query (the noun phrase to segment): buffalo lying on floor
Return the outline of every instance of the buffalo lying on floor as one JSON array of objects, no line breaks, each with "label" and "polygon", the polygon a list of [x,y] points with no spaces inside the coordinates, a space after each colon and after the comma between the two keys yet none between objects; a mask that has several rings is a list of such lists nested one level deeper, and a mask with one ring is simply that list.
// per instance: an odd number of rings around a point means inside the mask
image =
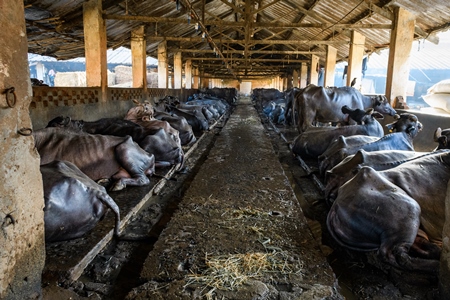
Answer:
[{"label": "buffalo lying on floor", "polygon": [[166,106],[165,111],[169,112],[172,115],[184,117],[190,126],[191,126],[194,133],[201,133],[201,132],[209,130],[209,124],[207,120],[201,111],[193,110],[187,110],[175,107],[176,106]]},{"label": "buffalo lying on floor", "polygon": [[135,106],[129,109],[126,114],[124,119],[135,123],[153,132],[154,132],[161,128],[171,137],[174,139],[179,147],[182,145],[179,131],[171,126],[169,122],[162,120],[158,120],[154,118],[154,111],[152,106],[148,103],[141,103],[134,101]]},{"label": "buffalo lying on floor", "polygon": [[385,262],[395,267],[407,270],[428,272],[436,274],[439,269],[440,248],[445,220],[445,202],[447,191],[447,184],[450,178],[450,150],[445,150],[438,155],[427,155],[385,171],[376,171],[370,167],[362,167],[356,175],[339,189],[339,193],[328,214],[327,221],[328,230],[336,241],[345,248],[360,251],[377,251],[379,257]]},{"label": "buffalo lying on floor", "polygon": [[293,142],[292,151],[294,154],[316,158],[325,152],[331,142],[340,136],[344,137],[356,135],[364,135],[377,137],[381,137],[385,134],[382,125],[377,121],[377,117],[383,119],[383,115],[369,108],[365,111],[358,109],[353,110],[345,106],[341,109],[348,114],[352,114],[355,121],[362,124],[342,126],[340,127],[329,126],[319,127],[310,127],[305,131],[299,134]]},{"label": "buffalo lying on floor", "polygon": [[386,170],[392,168],[409,161],[417,158],[423,155],[427,155],[431,152],[421,152],[402,150],[384,150],[369,152],[360,149],[356,154],[350,155],[345,158],[338,164],[325,174],[325,180],[326,184],[324,194],[326,202],[330,204],[337,198],[339,187],[349,180],[364,166],[369,166],[378,171]]},{"label": "buffalo lying on floor", "polygon": [[332,142],[324,153],[318,157],[320,174],[324,176],[326,172],[332,168],[348,156],[354,154],[359,150],[371,151],[388,150],[401,150],[414,151],[413,140],[422,129],[423,125],[414,114],[404,113],[396,116],[394,122],[385,126],[393,132],[373,141],[373,137],[358,135],[346,137],[341,136]]},{"label": "buffalo lying on floor", "polygon": [[56,160],[68,161],[74,164],[85,174],[94,181],[105,180],[113,180],[111,190],[115,191],[120,190],[128,186],[143,186],[149,184],[151,180],[146,176],[150,176],[154,173],[155,167],[155,160],[154,155],[146,152],[134,142],[130,136],[122,137],[89,134],[64,128],[50,127],[34,131],[33,134],[36,148],[41,158],[41,165],[49,163]]},{"label": "buffalo lying on floor", "polygon": [[99,185],[83,173],[72,163],[65,161],[54,161],[40,166],[43,181],[44,197],[45,204],[44,211],[45,238],[46,242],[52,242],[72,239],[80,237],[94,228],[99,221],[103,218],[105,213],[108,208],[112,210],[115,216],[115,227],[114,232],[116,236],[119,236],[120,222],[120,215],[118,206],[114,201],[107,193],[104,187]]},{"label": "buffalo lying on floor", "polygon": [[147,102],[141,103],[135,100],[132,102],[136,105],[128,111],[125,117],[125,119],[133,121],[134,120],[141,120],[142,122],[146,122],[147,118],[151,120],[156,120],[163,121],[169,123],[171,127],[178,131],[180,141],[181,145],[189,145],[195,142],[196,138],[192,129],[184,117],[174,116],[168,113],[159,111],[154,108],[151,104]]},{"label": "buffalo lying on floor", "polygon": [[197,139],[193,131],[191,126],[184,117],[171,114],[166,112],[155,110],[153,115],[155,119],[166,121],[174,128],[178,130],[180,137],[181,145],[190,145],[196,142]]},{"label": "buffalo lying on floor", "polygon": [[82,120],[71,120],[70,118],[61,116],[55,118],[48,123],[47,127],[55,127],[70,128],[92,134],[102,135],[106,135],[122,137],[130,136],[142,149],[155,156],[156,166],[161,166],[174,165],[180,163],[182,167],[184,160],[184,153],[177,138],[167,133],[164,129],[160,128],[153,129],[145,128],[131,121],[118,118],[104,118],[90,122]]}]

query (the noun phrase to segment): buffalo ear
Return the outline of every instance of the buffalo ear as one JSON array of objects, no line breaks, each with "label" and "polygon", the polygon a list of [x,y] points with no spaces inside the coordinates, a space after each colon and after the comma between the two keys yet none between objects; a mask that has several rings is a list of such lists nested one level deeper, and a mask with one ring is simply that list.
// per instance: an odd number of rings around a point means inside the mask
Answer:
[{"label": "buffalo ear", "polygon": [[342,113],[347,114],[350,112],[354,111],[352,110],[346,105],[343,105],[341,109]]},{"label": "buffalo ear", "polygon": [[70,125],[68,124],[71,122],[71,118],[68,116],[64,118],[62,123],[60,123],[64,126]]},{"label": "buffalo ear", "polygon": [[368,108],[367,110],[366,108],[365,114],[368,115],[372,115],[374,113],[374,109],[372,108]]},{"label": "buffalo ear", "polygon": [[372,117],[379,119],[384,119],[384,115],[376,111],[375,110],[372,114]]}]

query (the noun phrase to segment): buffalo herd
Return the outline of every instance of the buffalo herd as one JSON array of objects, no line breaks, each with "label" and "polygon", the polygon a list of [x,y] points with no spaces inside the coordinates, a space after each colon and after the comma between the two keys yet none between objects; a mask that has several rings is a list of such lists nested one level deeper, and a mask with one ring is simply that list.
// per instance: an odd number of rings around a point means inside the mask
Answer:
[{"label": "buffalo herd", "polygon": [[[326,226],[335,243],[351,251],[375,252],[382,262],[399,269],[437,274],[442,244],[442,236],[445,217],[445,201],[448,182],[450,178],[450,130],[437,128],[433,139],[439,144],[432,152],[415,152],[413,141],[424,127],[415,114],[407,113],[397,113],[384,96],[365,96],[352,87],[322,87],[310,85],[305,88],[294,88],[283,92],[273,89],[258,89],[253,92],[254,105],[274,124],[292,128],[297,135],[290,145],[293,155],[317,163],[317,175],[322,183],[324,199],[328,208]],[[395,121],[383,127],[380,122],[386,116],[392,116]]]},{"label": "buffalo herd", "polygon": [[[318,161],[318,176],[322,179],[324,199],[329,208],[326,225],[335,242],[345,248],[357,251],[376,251],[381,261],[401,269],[431,273],[438,273],[443,230],[447,183],[450,178],[450,130],[437,128],[434,137],[437,147],[431,152],[415,152],[413,141],[424,127],[415,114],[397,113],[384,96],[366,96],[352,87],[322,87],[310,85],[305,88],[294,88],[284,92],[274,89],[254,89],[252,95],[256,108],[276,125],[291,126],[298,134],[290,144],[293,155]],[[113,211],[116,218],[114,234],[120,237],[120,213],[117,205],[107,192],[123,190],[128,186],[147,186],[158,168],[172,166],[182,169],[185,160],[184,150],[195,142],[197,138],[222,116],[230,113],[236,99],[225,100],[218,95],[198,94],[183,103],[174,97],[167,96],[152,103],[135,101],[123,118],[104,118],[93,121],[76,120],[68,116],[58,116],[49,121],[47,127],[32,132],[37,150],[41,158],[41,172],[44,186],[46,242],[61,241],[80,237],[91,231],[109,208]],[[386,116],[393,116],[394,122],[383,126],[378,122]],[[219,91],[226,95],[232,91]]]},{"label": "buffalo herd", "polygon": [[114,236],[125,238],[120,232],[120,216],[119,207],[109,195],[108,191],[120,191],[129,186],[144,186],[150,184],[151,178],[159,168],[172,167],[181,171],[185,160],[184,151],[196,141],[199,136],[224,115],[230,113],[235,99],[227,100],[208,94],[199,94],[189,98],[187,102],[182,103],[176,98],[168,96],[153,103],[133,100],[133,105],[122,118],[103,118],[93,121],[77,120],[67,116],[57,116],[48,122],[46,127],[32,131],[36,149],[40,156],[41,172],[43,181],[45,206],[44,211],[45,237],[46,242],[63,241],[80,237],[91,231],[109,208],[113,211],[115,218]]}]

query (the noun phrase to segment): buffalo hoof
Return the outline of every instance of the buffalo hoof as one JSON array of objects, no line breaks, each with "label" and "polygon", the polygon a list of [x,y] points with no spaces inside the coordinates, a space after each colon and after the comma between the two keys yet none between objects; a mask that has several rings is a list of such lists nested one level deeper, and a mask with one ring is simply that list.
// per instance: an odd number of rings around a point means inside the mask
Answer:
[{"label": "buffalo hoof", "polygon": [[123,182],[119,180],[120,181],[118,181],[108,190],[113,191],[118,191],[123,190],[126,186],[127,185],[123,183]]}]

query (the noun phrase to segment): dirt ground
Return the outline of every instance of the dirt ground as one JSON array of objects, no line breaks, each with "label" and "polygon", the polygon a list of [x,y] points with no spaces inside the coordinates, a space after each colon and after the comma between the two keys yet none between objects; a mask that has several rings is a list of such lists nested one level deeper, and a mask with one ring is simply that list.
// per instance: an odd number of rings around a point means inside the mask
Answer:
[{"label": "dirt ground", "polygon": [[[208,156],[224,124],[218,126],[204,137],[188,162],[185,170],[174,175],[159,194],[152,197],[148,204],[127,228],[129,232],[149,235],[148,239],[139,242],[115,241],[97,256],[77,281],[55,284],[50,280],[44,280],[44,299],[235,299],[351,299],[438,299],[437,278],[419,274],[408,274],[380,264],[373,253],[365,254],[348,251],[337,246],[328,235],[324,223],[328,209],[317,185],[291,153],[287,143],[280,136],[280,131],[289,143],[297,133],[291,128],[279,125],[274,129],[262,114],[262,122],[283,169],[306,217],[308,228],[292,228],[292,232],[283,232],[283,240],[275,245],[281,249],[289,249],[291,240],[301,244],[299,231],[311,231],[320,246],[320,251],[315,250],[315,245],[305,244],[301,255],[311,256],[307,260],[321,262],[318,253],[324,253],[335,274],[324,272],[323,266],[303,266],[296,256],[285,257],[279,252],[283,261],[289,268],[288,272],[274,274],[272,278],[258,278],[244,293],[236,294],[218,289],[208,298],[204,285],[193,277],[188,288],[191,298],[179,293],[185,281],[177,280],[178,275],[186,275],[186,269],[199,275],[206,267],[203,262],[208,255],[220,257],[220,253],[245,253],[250,246],[266,250],[269,242],[280,236],[279,230],[288,206],[268,211],[260,209],[261,198],[273,197],[290,199],[287,195],[270,195],[270,189],[259,191],[254,198],[246,198],[228,207],[226,203],[215,203],[210,198],[207,206],[200,205],[194,201],[182,201],[195,176]],[[157,259],[159,266],[153,266],[147,261],[148,270],[164,269],[166,274],[145,274],[143,268],[161,234],[181,206],[193,213],[185,218],[191,218],[193,224],[202,222],[203,226],[182,227],[187,243],[181,245],[166,239],[165,247],[180,247],[180,255],[187,255],[183,258],[171,256],[170,251]],[[214,234],[205,234],[205,230],[214,230],[207,220],[217,220],[224,227],[233,228],[228,235],[226,230],[219,230]],[[339,285],[337,294],[319,286],[315,287],[315,282],[331,282],[336,279]],[[218,183],[227,186],[235,186],[248,175],[242,173]],[[214,250],[209,253],[197,253],[195,243],[202,239]],[[278,291],[277,298],[268,297],[275,294],[264,286],[257,284],[261,282],[275,282]],[[296,286],[287,285],[293,281],[303,283]],[[314,168],[314,162],[304,161],[310,166]],[[271,181],[272,174],[267,174],[267,182]],[[216,160],[227,159],[216,155]],[[234,217],[229,220],[224,212]],[[159,279],[149,281],[146,277]],[[178,270],[171,270],[175,264]],[[249,227],[253,232],[249,236]]]}]

